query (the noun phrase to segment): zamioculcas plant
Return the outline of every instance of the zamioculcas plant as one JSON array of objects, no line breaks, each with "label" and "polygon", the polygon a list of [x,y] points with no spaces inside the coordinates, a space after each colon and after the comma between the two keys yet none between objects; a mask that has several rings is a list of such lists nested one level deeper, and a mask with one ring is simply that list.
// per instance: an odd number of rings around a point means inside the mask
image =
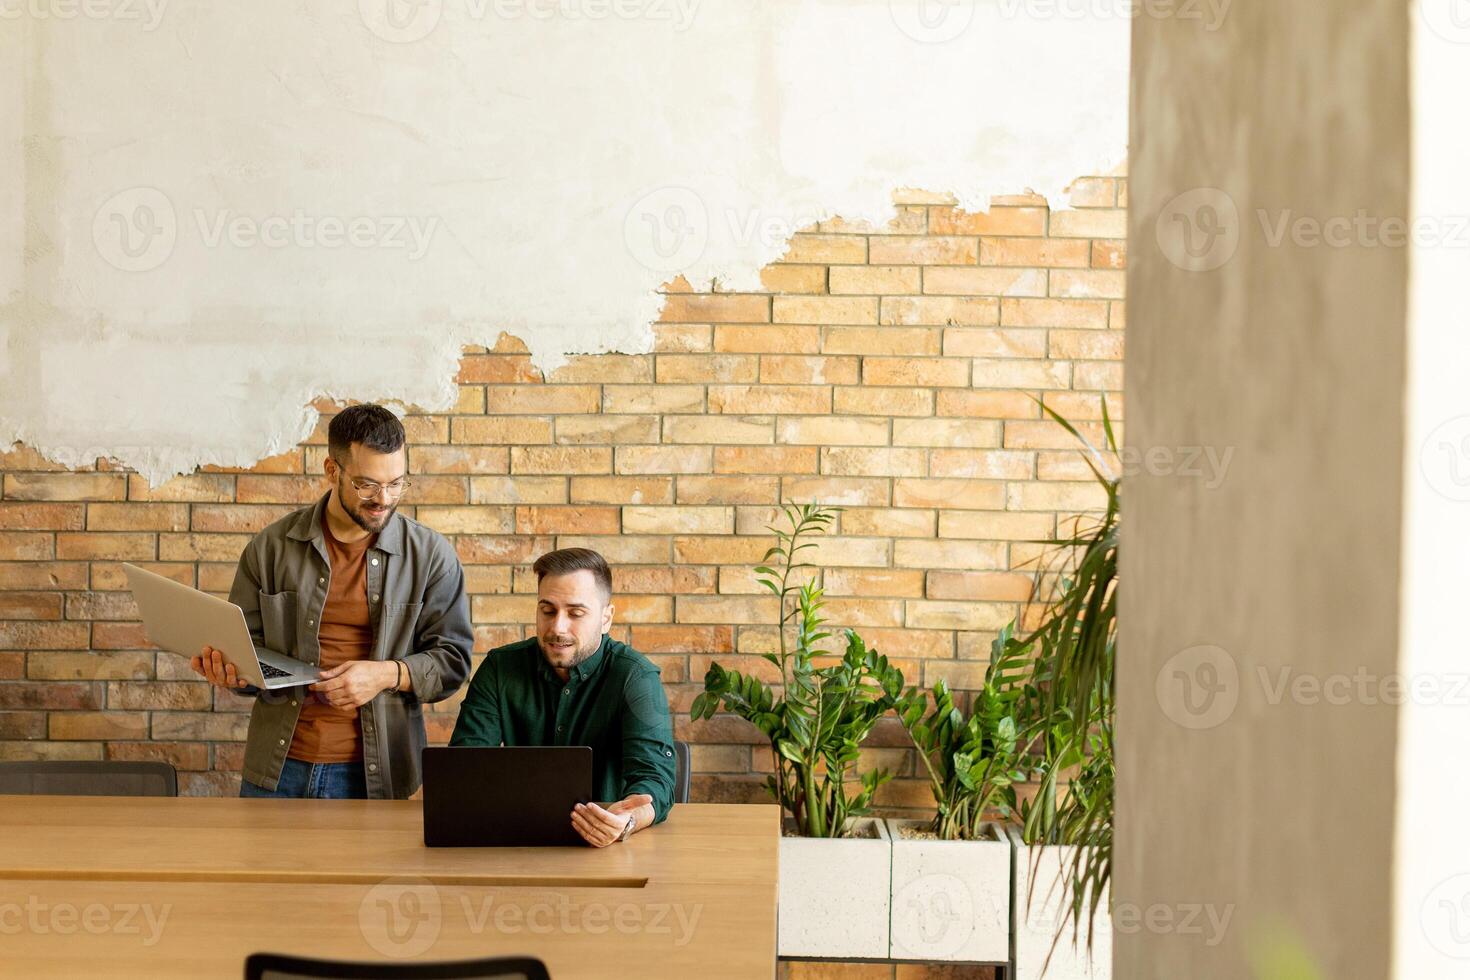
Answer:
[{"label": "zamioculcas plant", "polygon": [[994,810],[1002,819],[1009,819],[1017,807],[1015,785],[1029,778],[1022,761],[1025,750],[1024,730],[1028,701],[1034,701],[1036,692],[1027,685],[1031,672],[1029,648],[1012,642],[1012,626],[1007,626],[992,644],[992,655],[982,688],[974,693],[968,716],[957,706],[943,679],[933,687],[933,710],[925,714],[928,698],[920,687],[907,692],[897,706],[901,721],[915,743],[921,764],[929,778],[937,809],[933,830],[939,838],[949,840],[981,839],[987,814]]},{"label": "zamioculcas plant", "polygon": [[774,772],[766,786],[806,837],[838,837],[847,833],[851,819],[866,814],[877,788],[891,777],[885,769],[863,772],[851,794],[848,786],[863,741],[903,692],[903,674],[851,630],[845,630],[846,651],[833,663],[820,647],[832,634],[823,630],[823,591],[813,580],[799,581],[801,570],[815,568],[802,554],[817,545],[806,538],[825,532],[837,510],[811,504],[782,507],[788,527],[769,527],[778,539],[756,571],[760,583],[778,598],[779,652],[763,655],[781,671],[780,691],[754,677],[712,664],[705,677],[705,689],[691,706],[691,719],[711,718],[720,707],[753,723],[771,742]]}]

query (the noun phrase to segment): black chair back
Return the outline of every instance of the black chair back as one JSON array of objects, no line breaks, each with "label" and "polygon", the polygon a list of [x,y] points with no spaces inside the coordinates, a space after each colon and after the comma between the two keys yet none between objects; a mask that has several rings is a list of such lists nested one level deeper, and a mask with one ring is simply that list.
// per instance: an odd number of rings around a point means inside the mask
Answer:
[{"label": "black chair back", "polygon": [[674,744],[676,760],[676,776],[674,794],[674,803],[689,803],[692,779],[690,762],[691,756],[690,745],[686,742],[676,740]]},{"label": "black chair back", "polygon": [[46,760],[0,761],[0,795],[72,795],[174,797],[178,795],[176,771],[172,765],[158,761]]},{"label": "black chair back", "polygon": [[550,980],[546,967],[539,959],[528,957],[506,957],[469,960],[414,963],[370,963],[328,960],[267,953],[254,953],[245,961],[245,980]]}]

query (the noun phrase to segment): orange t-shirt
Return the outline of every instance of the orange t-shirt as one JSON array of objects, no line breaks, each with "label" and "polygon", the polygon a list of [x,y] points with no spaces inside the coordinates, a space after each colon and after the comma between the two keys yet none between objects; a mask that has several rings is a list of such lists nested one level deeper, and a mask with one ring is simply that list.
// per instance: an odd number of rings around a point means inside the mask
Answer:
[{"label": "orange t-shirt", "polygon": [[[374,639],[366,587],[367,552],[377,538],[374,534],[352,544],[341,543],[332,535],[324,510],[322,516],[324,539],[331,570],[327,597],[319,625],[320,665],[324,670],[349,660],[370,659]],[[360,761],[363,757],[359,709],[332,707],[318,694],[307,690],[287,757],[315,763]]]}]

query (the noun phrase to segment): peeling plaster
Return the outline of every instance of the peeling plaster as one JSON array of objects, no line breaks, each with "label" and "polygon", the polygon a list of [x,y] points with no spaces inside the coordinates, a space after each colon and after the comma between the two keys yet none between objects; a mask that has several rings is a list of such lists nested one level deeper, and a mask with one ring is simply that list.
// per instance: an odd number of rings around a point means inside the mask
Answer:
[{"label": "peeling plaster", "polygon": [[1109,172],[1125,158],[1129,20],[1043,4],[857,0],[455,0],[327,2],[156,0],[149,4],[98,1],[96,18],[24,17],[0,33],[0,155],[8,173],[0,261],[0,446],[19,439],[67,466],[112,456],[156,483],[205,463],[242,466],[291,447],[313,429],[316,395],[448,408],[461,347],[510,333],[526,341],[538,369],[555,369],[570,353],[647,352],[667,280],[757,289],[759,268],[782,255],[792,232],[829,216],[886,223],[899,187],[951,191],[967,211],[984,211],[992,194],[1032,189],[1064,208],[1064,186],[1078,175]]}]

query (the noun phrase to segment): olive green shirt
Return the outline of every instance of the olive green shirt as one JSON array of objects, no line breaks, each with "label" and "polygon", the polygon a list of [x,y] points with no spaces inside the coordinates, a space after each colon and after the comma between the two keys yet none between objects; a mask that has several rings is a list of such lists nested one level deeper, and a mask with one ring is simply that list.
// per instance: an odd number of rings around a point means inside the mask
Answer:
[{"label": "olive green shirt", "polygon": [[613,802],[639,792],[652,796],[656,822],[662,822],[672,805],[676,771],[671,718],[658,667],[631,647],[604,636],[599,650],[572,670],[565,684],[551,669],[534,637],[492,650],[474,674],[461,707],[450,746],[590,746],[593,751],[593,797],[601,802]]}]

